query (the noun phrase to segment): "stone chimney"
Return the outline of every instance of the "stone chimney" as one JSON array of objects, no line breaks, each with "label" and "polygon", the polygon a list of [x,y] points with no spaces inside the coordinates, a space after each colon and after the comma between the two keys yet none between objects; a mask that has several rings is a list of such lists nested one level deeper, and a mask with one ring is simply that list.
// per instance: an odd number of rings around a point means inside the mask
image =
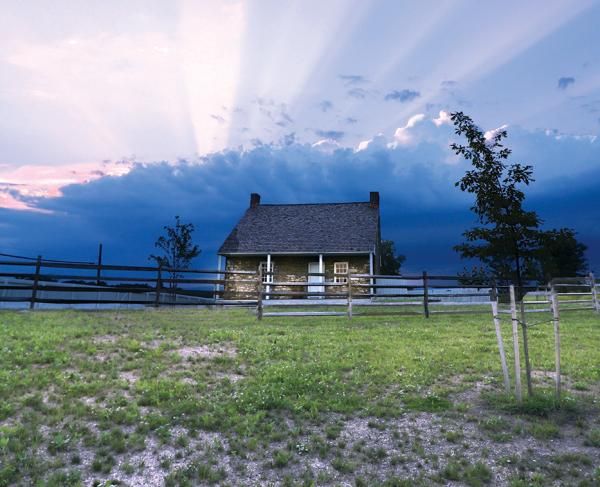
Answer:
[{"label": "stone chimney", "polygon": [[260,203],[260,198],[261,200],[260,194],[256,193],[251,193],[250,198],[250,208],[256,208]]},{"label": "stone chimney", "polygon": [[379,192],[370,192],[370,207],[375,209],[379,209],[380,201]]}]

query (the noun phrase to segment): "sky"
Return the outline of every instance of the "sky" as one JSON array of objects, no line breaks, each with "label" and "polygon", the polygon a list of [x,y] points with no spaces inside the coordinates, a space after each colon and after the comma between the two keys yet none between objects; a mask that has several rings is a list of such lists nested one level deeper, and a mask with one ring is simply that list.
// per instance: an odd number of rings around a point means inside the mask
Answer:
[{"label": "sky", "polygon": [[600,7],[600,1],[504,2],[500,5],[475,1],[268,1],[54,1],[0,2],[0,253],[93,261],[100,241],[105,247],[105,262],[145,264],[160,230],[178,215],[196,226],[196,238],[203,251],[197,265],[214,266],[216,250],[248,205],[250,192],[259,192],[266,203],[365,201],[370,190],[381,192],[382,232],[407,258],[405,270],[456,271],[464,266],[452,248],[475,221],[469,209],[473,201],[453,186],[469,166],[448,148],[456,139],[448,113],[464,110],[484,131],[507,127],[513,162],[532,164],[536,181],[527,189],[526,207],[539,212],[545,228],[572,227],[587,246],[590,266],[600,271]]}]

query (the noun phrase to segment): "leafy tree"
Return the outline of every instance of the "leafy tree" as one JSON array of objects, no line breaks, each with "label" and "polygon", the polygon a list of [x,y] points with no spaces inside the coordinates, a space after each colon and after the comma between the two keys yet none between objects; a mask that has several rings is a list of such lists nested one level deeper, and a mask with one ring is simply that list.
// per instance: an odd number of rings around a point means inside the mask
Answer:
[{"label": "leafy tree", "polygon": [[540,233],[539,262],[540,266],[539,279],[547,282],[554,277],[569,277],[583,274],[587,269],[587,262],[585,256],[586,246],[578,241],[575,236],[576,234],[572,229],[566,228],[548,230]]},{"label": "leafy tree", "polygon": [[481,225],[462,233],[466,241],[454,247],[463,258],[479,259],[496,278],[513,280],[520,289],[524,279],[535,277],[537,252],[540,232],[539,227],[541,222],[536,213],[522,208],[525,195],[520,186],[529,185],[533,180],[531,166],[516,163],[510,165],[506,162],[512,151],[501,143],[507,136],[506,130],[498,130],[487,136],[475,124],[472,119],[462,112],[451,113],[451,119],[455,127],[455,134],[466,137],[467,145],[451,144],[452,150],[472,163],[472,167],[455,185],[463,191],[474,194],[476,203],[471,207]]},{"label": "leafy tree", "polygon": [[382,240],[381,245],[381,261],[380,272],[384,275],[399,275],[401,266],[407,258],[403,255],[396,254],[395,245],[392,240]]},{"label": "leafy tree", "polygon": [[194,231],[194,225],[191,223],[181,223],[179,216],[175,216],[175,227],[167,226],[163,227],[167,235],[160,236],[155,243],[155,247],[162,251],[162,255],[150,255],[149,259],[154,261],[160,266],[167,268],[171,278],[169,287],[174,291],[177,285],[177,281],[182,275],[176,270],[189,268],[191,261],[201,253],[201,251],[198,245],[193,244],[192,235]]},{"label": "leafy tree", "polygon": [[489,274],[487,270],[483,266],[477,267],[476,266],[470,269],[465,267],[462,272],[458,272],[458,279],[460,284],[467,286],[488,286],[492,283],[493,279]]}]

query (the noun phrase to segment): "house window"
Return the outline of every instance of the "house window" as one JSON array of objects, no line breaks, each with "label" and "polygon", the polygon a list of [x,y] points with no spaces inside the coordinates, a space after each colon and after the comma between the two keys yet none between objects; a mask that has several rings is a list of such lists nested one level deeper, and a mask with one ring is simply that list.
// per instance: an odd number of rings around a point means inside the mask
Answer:
[{"label": "house window", "polygon": [[270,264],[270,269],[268,269],[268,261],[264,261],[260,263],[260,267],[262,276],[262,282],[265,283],[270,283],[274,282],[274,275],[272,274],[268,274],[268,272],[274,272],[274,263],[272,260]]},{"label": "house window", "polygon": [[[334,262],[334,283],[347,283],[348,279],[347,280],[348,268],[348,262]],[[345,274],[345,276],[339,275],[337,274]]]}]

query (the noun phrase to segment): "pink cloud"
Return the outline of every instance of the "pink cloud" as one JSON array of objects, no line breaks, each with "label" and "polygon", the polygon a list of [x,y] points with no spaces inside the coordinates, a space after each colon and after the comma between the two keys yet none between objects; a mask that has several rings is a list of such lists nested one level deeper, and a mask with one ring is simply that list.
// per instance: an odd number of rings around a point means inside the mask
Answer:
[{"label": "pink cloud", "polygon": [[134,165],[134,161],[109,161],[67,164],[58,166],[42,165],[25,165],[16,167],[5,164],[0,164],[0,207],[21,210],[28,210],[39,211],[27,201],[31,198],[54,198],[62,195],[61,188],[69,185],[86,183],[104,176],[121,176],[128,173]]}]

